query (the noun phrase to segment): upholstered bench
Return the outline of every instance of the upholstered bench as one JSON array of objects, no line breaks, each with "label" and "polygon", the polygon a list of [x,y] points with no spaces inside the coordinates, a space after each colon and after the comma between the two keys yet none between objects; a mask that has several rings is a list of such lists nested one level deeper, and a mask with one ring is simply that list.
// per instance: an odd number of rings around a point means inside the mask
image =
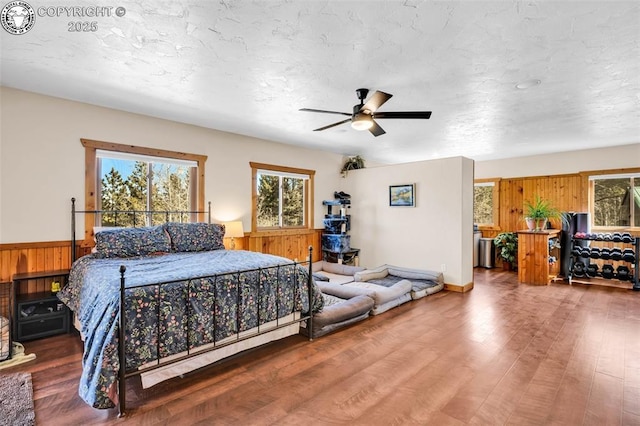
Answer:
[{"label": "upholstered bench", "polygon": [[365,282],[390,288],[392,288],[399,283],[404,281],[408,281],[411,287],[410,294],[412,299],[415,300],[440,291],[444,288],[444,281],[443,274],[440,272],[407,268],[390,265],[383,265],[376,268],[358,272],[354,275],[355,282]]},{"label": "upholstered bench", "polygon": [[361,267],[328,262],[326,261],[313,262],[312,268],[314,279],[317,281],[330,281],[331,283],[342,284],[354,281],[354,275],[358,272],[365,270],[365,268]]},{"label": "upholstered bench", "polygon": [[[374,300],[370,297],[366,295],[359,295],[347,292],[347,293],[340,291],[341,285],[324,281],[317,281],[318,286],[323,293],[324,305],[323,310],[314,315],[313,326],[313,338],[318,337],[367,318],[374,305]],[[306,327],[306,323],[302,323],[301,333],[308,336],[308,330]],[[337,296],[324,291],[333,289]]]}]

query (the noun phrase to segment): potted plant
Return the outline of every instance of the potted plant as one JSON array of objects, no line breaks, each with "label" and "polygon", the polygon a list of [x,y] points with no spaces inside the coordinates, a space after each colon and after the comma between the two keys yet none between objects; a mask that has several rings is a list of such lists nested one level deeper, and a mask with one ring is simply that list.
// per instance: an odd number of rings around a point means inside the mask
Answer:
[{"label": "potted plant", "polygon": [[549,201],[543,199],[538,195],[536,195],[534,201],[525,200],[524,205],[524,215],[527,226],[530,231],[540,231],[546,229],[547,223],[549,219],[559,219],[563,221],[566,220],[565,216],[557,209],[551,205]]},{"label": "potted plant", "polygon": [[493,240],[498,257],[502,260],[504,270],[510,270],[517,265],[518,245],[518,237],[516,232],[504,232],[497,235]]},{"label": "potted plant", "polygon": [[347,177],[346,176],[349,170],[361,169],[365,167],[363,158],[358,155],[348,158],[341,169],[341,173],[343,177]]}]

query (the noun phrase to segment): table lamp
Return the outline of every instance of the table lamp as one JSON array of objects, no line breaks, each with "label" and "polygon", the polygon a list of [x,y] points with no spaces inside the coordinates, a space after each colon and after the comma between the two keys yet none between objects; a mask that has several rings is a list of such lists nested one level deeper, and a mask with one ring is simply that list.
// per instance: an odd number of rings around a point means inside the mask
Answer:
[{"label": "table lamp", "polygon": [[230,249],[235,251],[235,238],[245,237],[244,236],[243,224],[242,221],[234,221],[225,223],[225,231],[226,229],[225,236],[227,238],[231,238]]}]

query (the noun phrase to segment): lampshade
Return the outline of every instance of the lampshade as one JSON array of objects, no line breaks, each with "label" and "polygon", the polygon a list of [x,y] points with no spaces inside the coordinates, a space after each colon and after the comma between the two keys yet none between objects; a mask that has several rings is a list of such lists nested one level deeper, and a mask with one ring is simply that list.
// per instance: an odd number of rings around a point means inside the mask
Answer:
[{"label": "lampshade", "polygon": [[361,113],[356,113],[352,119],[351,125],[353,129],[360,130],[366,130],[370,129],[373,125],[373,121],[370,115]]},{"label": "lampshade", "polygon": [[234,221],[225,223],[225,238],[237,238],[244,237],[243,225],[242,221]]}]

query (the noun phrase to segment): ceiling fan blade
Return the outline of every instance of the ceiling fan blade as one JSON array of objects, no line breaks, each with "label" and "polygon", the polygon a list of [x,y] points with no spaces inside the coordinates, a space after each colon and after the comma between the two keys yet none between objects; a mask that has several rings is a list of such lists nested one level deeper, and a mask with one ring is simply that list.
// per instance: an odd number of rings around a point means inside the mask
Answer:
[{"label": "ceiling fan blade", "polygon": [[315,109],[303,108],[298,110],[301,111],[312,112],[325,113],[336,114],[348,116],[350,116],[353,114],[342,112],[332,111]]},{"label": "ceiling fan blade", "polygon": [[376,122],[372,120],[373,122],[373,126],[368,130],[376,137],[382,135],[386,133]]},{"label": "ceiling fan blade", "polygon": [[408,119],[429,119],[431,115],[432,111],[407,111],[405,112],[382,112],[374,114],[375,119],[391,118]]},{"label": "ceiling fan blade", "polygon": [[393,95],[380,91],[376,91],[364,105],[360,108],[360,112],[361,111],[367,110],[373,113],[392,97]]},{"label": "ceiling fan blade", "polygon": [[314,129],[314,131],[320,131],[324,130],[340,125],[351,121],[351,118],[345,120],[331,124],[320,128]]}]

